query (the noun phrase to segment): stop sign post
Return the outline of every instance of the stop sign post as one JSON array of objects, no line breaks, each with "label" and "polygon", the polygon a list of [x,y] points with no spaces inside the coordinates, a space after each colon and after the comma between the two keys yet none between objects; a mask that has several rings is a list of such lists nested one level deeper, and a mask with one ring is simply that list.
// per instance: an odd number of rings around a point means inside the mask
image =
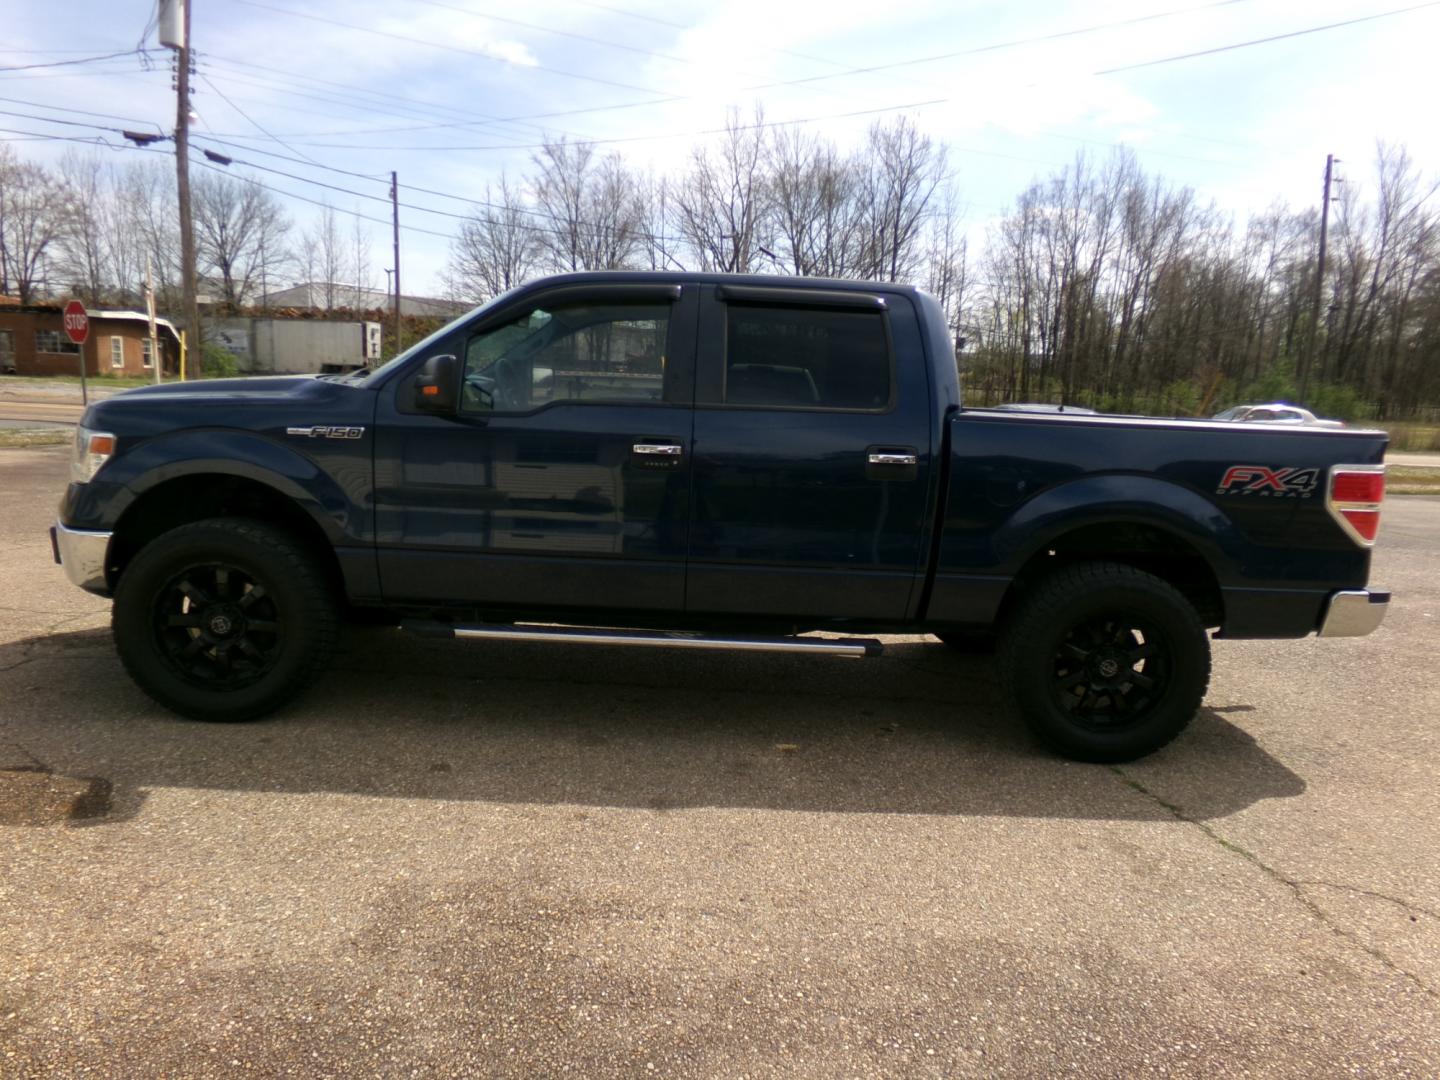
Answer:
[{"label": "stop sign post", "polygon": [[63,324],[65,332],[71,341],[80,347],[80,372],[82,392],[82,403],[88,404],[88,395],[86,383],[86,367],[83,346],[88,338],[89,328],[88,314],[80,300],[69,300],[63,310]]}]

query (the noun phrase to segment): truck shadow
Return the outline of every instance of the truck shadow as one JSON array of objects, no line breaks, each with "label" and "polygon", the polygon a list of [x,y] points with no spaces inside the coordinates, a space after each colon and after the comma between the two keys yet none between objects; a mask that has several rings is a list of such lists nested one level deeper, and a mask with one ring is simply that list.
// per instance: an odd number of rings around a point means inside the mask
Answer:
[{"label": "truck shadow", "polygon": [[[1047,755],[1004,710],[988,658],[959,656],[923,638],[896,641],[878,661],[490,642],[482,646],[417,641],[394,630],[349,630],[334,667],[305,697],[267,722],[213,726],[180,720],[149,701],[125,677],[104,630],[53,635],[0,646],[0,747],[17,761],[0,760],[0,769],[43,770],[57,777],[88,778],[107,791],[104,808],[86,805],[91,824],[138,814],[148,790],[158,787],[629,808],[661,813],[703,807],[842,813],[967,815],[1126,820],[1172,820],[1173,812],[1110,768],[1072,763]],[[1143,763],[1145,787],[1163,798],[1170,778],[1187,792],[1180,811],[1192,820],[1227,816],[1262,799],[1293,797],[1305,790],[1304,781],[1219,714],[1246,706],[1219,702],[1203,710],[1183,738]]]}]

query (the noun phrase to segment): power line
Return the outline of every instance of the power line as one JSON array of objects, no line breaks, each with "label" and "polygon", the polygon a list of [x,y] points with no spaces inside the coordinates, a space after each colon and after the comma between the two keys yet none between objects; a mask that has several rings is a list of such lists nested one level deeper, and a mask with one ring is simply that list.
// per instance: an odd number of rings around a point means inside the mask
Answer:
[{"label": "power line", "polygon": [[[740,92],[806,85],[821,81],[867,74],[1001,50],[1072,37],[1169,18],[1174,16],[1247,2],[1249,0],[1211,0],[1211,2],[1055,32],[993,43],[964,50],[907,59],[884,64],[851,68],[820,75],[748,85],[739,88]],[[506,121],[514,122],[619,110],[692,99],[697,95],[666,95],[641,101],[501,118]],[[375,134],[388,133],[394,129],[373,129],[367,132],[361,131],[333,134]],[[346,23],[337,22],[333,24],[370,33],[384,33]],[[643,17],[597,4],[586,5],[639,18]],[[645,17],[647,21],[653,21],[672,27],[687,29],[676,24]],[[456,48],[451,46],[411,39],[405,39],[442,48]],[[437,0],[418,0],[435,6],[450,7]],[[317,17],[288,12],[299,17],[314,18],[318,21],[331,22]],[[253,0],[238,0],[253,6],[264,6]],[[642,92],[657,93],[663,92],[646,89]],[[269,10],[284,11],[280,7]]]},{"label": "power line", "polygon": [[[257,81],[250,84],[265,87],[278,87],[292,93],[285,84],[338,89],[350,95],[359,94],[378,99],[390,108],[347,97],[307,95],[317,100],[342,103],[353,108],[364,107],[404,118],[405,112],[394,112],[395,105],[428,119],[457,117],[495,123],[507,123],[536,130],[545,130],[538,125],[508,121],[498,117],[457,108],[451,105],[400,95],[388,90],[382,92],[371,88],[308,76],[299,76],[292,72],[210,52],[200,54],[203,62],[224,64],[241,70]],[[252,75],[251,71],[280,76],[279,80]],[[233,75],[224,75],[230,80],[238,77]]]},{"label": "power line", "polygon": [[92,128],[114,133],[121,134],[121,129],[109,126],[45,116],[8,110],[0,110],[0,115],[22,118],[66,126]]},{"label": "power line", "polygon": [[[694,26],[670,21],[654,16],[587,0],[570,0],[577,5],[653,24],[684,31],[694,30]],[[811,62],[825,64],[835,67],[845,67],[842,63],[792,50],[761,46],[758,51],[793,57]]]},{"label": "power line", "polygon": [[889,63],[852,68],[828,74],[743,87],[743,91],[775,88],[872,73],[969,56],[1096,33],[1101,31],[1146,23],[1185,14],[1243,3],[1249,0],[1213,0],[1211,2],[1066,30],[1016,39],[945,53],[913,58]]},{"label": "power line", "polygon": [[[874,72],[1011,48],[1097,32],[1101,30],[1157,20],[1187,13],[1233,5],[1247,0],[1215,0],[1215,2],[1170,10],[1137,17],[987,45],[951,53],[915,58],[884,65],[874,65],[830,74],[742,87],[742,90],[770,89],[827,79]],[[1245,48],[1371,21],[1436,6],[1439,0],[1424,3],[1352,19],[1225,45],[1209,49],[1093,71],[1087,74],[1094,77],[1165,64]],[[695,95],[667,95],[646,100],[499,118],[507,122],[547,119],[643,107],[688,99]],[[508,147],[485,146],[481,147],[396,147],[392,149],[504,149]],[[311,144],[340,149],[391,149],[372,147],[353,147],[348,144]],[[341,23],[335,24],[370,33],[383,33]],[[949,103],[953,98],[943,97],[927,103]],[[901,105],[883,111],[894,111],[915,106]],[[237,0],[255,6],[262,6],[254,0]]]},{"label": "power line", "polygon": [[1090,73],[1096,76],[1106,75],[1191,59],[1235,50],[1363,23],[1440,5],[1440,0],[1430,0],[1428,2],[1365,16],[1208,49],[1161,58],[1102,70]]},{"label": "power line", "polygon": [[[510,17],[481,12],[441,0],[413,0],[413,2],[435,8],[454,12],[481,19],[563,37],[618,50],[634,53],[684,65],[693,65],[693,58],[677,56],[638,46],[621,43],[531,22],[527,22]],[[817,88],[811,88],[823,93],[835,93]],[[1224,0],[1229,3],[1240,2],[1244,0]]]},{"label": "power line", "polygon": [[[243,166],[340,193],[389,205],[393,202],[389,197],[358,191],[236,158],[230,158],[230,163]],[[547,212],[518,207],[512,207],[411,185],[400,185],[401,189],[428,194],[495,209],[509,210],[558,222],[565,220]],[[658,235],[641,229],[618,230],[614,227],[580,220],[576,224],[587,229],[609,232],[626,231],[640,239],[661,242],[673,241],[679,238]],[[398,203],[400,207],[463,222],[471,221],[473,216],[416,204]],[[515,226],[530,232],[559,236],[569,235],[559,230],[524,224]]]},{"label": "power line", "polygon": [[[229,174],[224,168],[198,161],[194,165],[222,175],[229,175],[240,182],[251,184],[270,192],[364,220],[387,226],[392,225],[390,221],[369,216],[356,211],[334,206],[321,200],[312,199],[294,192],[276,188],[241,174]],[[401,230],[423,234],[450,240],[454,238],[449,234],[414,226],[401,224]]]},{"label": "power line", "polygon": [[142,56],[156,50],[132,48],[122,51],[102,55],[59,61],[14,66],[0,67],[0,72],[9,72],[51,68],[87,64],[119,57]]},{"label": "power line", "polygon": [[271,133],[263,126],[237,105],[217,87],[213,83],[208,76],[203,74],[199,77],[236,112],[264,135],[314,164],[318,163]]},{"label": "power line", "polygon": [[379,181],[387,179],[388,174],[368,173],[345,169],[279,153],[235,142],[210,134],[195,135],[196,139],[261,155],[300,164],[309,164],[329,172],[361,179]]},{"label": "power line", "polygon": [[[291,98],[304,98],[331,105],[333,110],[326,112],[317,112],[286,104],[287,111],[317,115],[334,120],[333,106],[337,106],[373,117],[377,113],[410,120],[433,120],[437,115],[414,110],[400,111],[376,102],[341,97],[335,94],[308,92],[263,77],[256,79],[243,75],[215,72],[214,77],[227,84],[236,84],[273,92],[280,92]],[[485,127],[506,123],[495,117],[456,122],[455,126]],[[437,125],[412,123],[406,126],[380,130],[401,132],[424,130]],[[283,138],[295,138],[314,134],[285,132]],[[375,129],[367,128],[352,129],[358,134],[369,134]],[[342,135],[352,134],[351,130],[343,130],[335,134]],[[544,130],[535,125],[522,125],[540,131]],[[277,141],[283,137],[277,133],[273,136]],[[497,131],[497,137],[505,134]]]},{"label": "power line", "polygon": [[[850,118],[892,112],[944,103],[951,99],[938,98],[929,100],[780,121],[769,121],[715,128],[688,131],[595,139],[574,140],[576,145],[603,145],[699,136],[723,133],[734,130],[754,130],[816,122],[822,120]],[[541,149],[554,143],[554,139],[546,142],[527,144],[364,146],[350,144],[311,142],[303,144],[322,148],[377,151],[476,151]]]},{"label": "power line", "polygon": [[602,46],[683,64],[692,63],[689,58],[680,57],[637,46],[624,44],[539,24],[527,22],[509,17],[480,12],[440,0],[413,0],[418,4],[458,13],[499,23],[551,34]]},{"label": "power line", "polygon": [[158,127],[153,121],[136,118],[96,112],[86,110],[50,105],[40,102],[4,97],[0,97],[0,102],[30,106],[56,111],[116,120],[128,123],[139,124],[149,124]]},{"label": "power line", "polygon": [[[226,73],[215,77],[221,82],[232,87],[232,92],[235,86],[257,89],[271,95],[277,92],[283,93],[288,100],[282,105],[285,111],[292,114],[322,117],[333,122],[337,107],[347,109],[372,113],[386,113],[404,118],[407,114],[394,112],[377,105],[372,108],[370,102],[354,102],[278,86],[272,83],[258,82]],[[235,100],[247,102],[257,105],[274,105],[273,97],[265,96],[252,98],[236,93]],[[325,110],[306,108],[294,103],[294,99],[309,99],[328,106]],[[257,136],[247,132],[226,133],[229,137],[250,139],[263,138],[275,142],[280,136]],[[284,138],[294,138],[294,134],[286,132]]]},{"label": "power line", "polygon": [[0,82],[40,79],[51,80],[82,78],[93,78],[99,73],[111,78],[139,78],[130,64],[117,64],[113,61],[107,61],[101,64],[81,70],[56,72],[50,71],[38,71],[26,72],[22,69],[14,69],[17,73],[0,73]]},{"label": "power line", "polygon": [[39,133],[20,129],[0,128],[1,132],[25,137],[21,139],[8,139],[3,141],[20,141],[43,140],[64,141],[102,146],[111,149],[117,150],[125,148],[106,142],[102,135],[86,137]]},{"label": "power line", "polygon": [[[1393,16],[1440,5],[1440,0],[1429,0],[1429,2],[1358,18],[1227,45],[1211,49],[1090,72],[1090,76],[1101,76],[1128,70],[1165,64],[1310,34]],[[335,149],[405,151],[487,151],[543,148],[544,144],[519,144],[458,146],[452,145],[382,146],[313,142],[304,145]],[[954,98],[942,97],[932,99],[851,112],[750,125],[740,125],[740,129],[780,126],[893,112],[953,102]],[[726,128],[677,133],[579,140],[583,145],[598,145],[723,133]],[[588,109],[508,118],[528,119],[641,106],[658,102],[648,101],[612,106],[599,106]],[[1226,4],[1241,0],[1221,0]],[[990,156],[1004,157],[1009,155],[995,154]]]},{"label": "power line", "polygon": [[384,38],[391,41],[400,41],[477,57],[497,63],[539,71],[549,74],[617,88],[653,94],[662,92],[650,88],[537,64],[518,64],[483,51],[443,42],[437,42],[388,31],[384,31],[263,3],[258,0],[233,0],[233,2],[263,10]]}]

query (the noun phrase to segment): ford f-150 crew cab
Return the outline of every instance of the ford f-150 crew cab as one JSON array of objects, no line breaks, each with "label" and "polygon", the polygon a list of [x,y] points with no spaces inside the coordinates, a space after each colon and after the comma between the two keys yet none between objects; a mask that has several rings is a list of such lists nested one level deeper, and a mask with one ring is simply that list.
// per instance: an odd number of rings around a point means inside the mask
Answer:
[{"label": "ford f-150 crew cab", "polygon": [[1390,595],[1366,586],[1384,487],[1383,432],[965,408],[943,311],[926,293],[893,284],[716,275],[620,272],[553,276],[495,298],[369,374],[178,383],[132,390],[89,406],[78,431],[72,475],[53,533],[56,555],[72,582],[113,599],[113,636],[126,669],[146,692],[177,713],[208,720],[245,720],[270,712],[299,692],[324,661],[345,615],[370,608],[415,631],[463,638],[874,654],[881,643],[855,635],[932,633],[958,648],[993,632],[1000,675],[1017,712],[1058,752],[1090,761],[1131,759],[1171,741],[1198,711],[1210,674],[1209,639],[1365,635],[1380,623]]}]

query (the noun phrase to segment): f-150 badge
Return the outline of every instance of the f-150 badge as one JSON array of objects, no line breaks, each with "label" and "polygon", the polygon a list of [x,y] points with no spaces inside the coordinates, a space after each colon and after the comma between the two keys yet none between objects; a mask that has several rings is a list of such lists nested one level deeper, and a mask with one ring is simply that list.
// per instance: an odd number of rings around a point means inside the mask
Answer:
[{"label": "f-150 badge", "polygon": [[362,437],[365,430],[365,426],[320,426],[300,427],[287,427],[286,434],[290,436],[344,440],[358,439]]},{"label": "f-150 badge", "polygon": [[1256,494],[1264,496],[1309,498],[1319,484],[1319,470],[1315,468],[1287,467],[1272,469],[1268,467],[1252,465],[1236,465],[1228,468],[1217,489],[1217,494]]}]

